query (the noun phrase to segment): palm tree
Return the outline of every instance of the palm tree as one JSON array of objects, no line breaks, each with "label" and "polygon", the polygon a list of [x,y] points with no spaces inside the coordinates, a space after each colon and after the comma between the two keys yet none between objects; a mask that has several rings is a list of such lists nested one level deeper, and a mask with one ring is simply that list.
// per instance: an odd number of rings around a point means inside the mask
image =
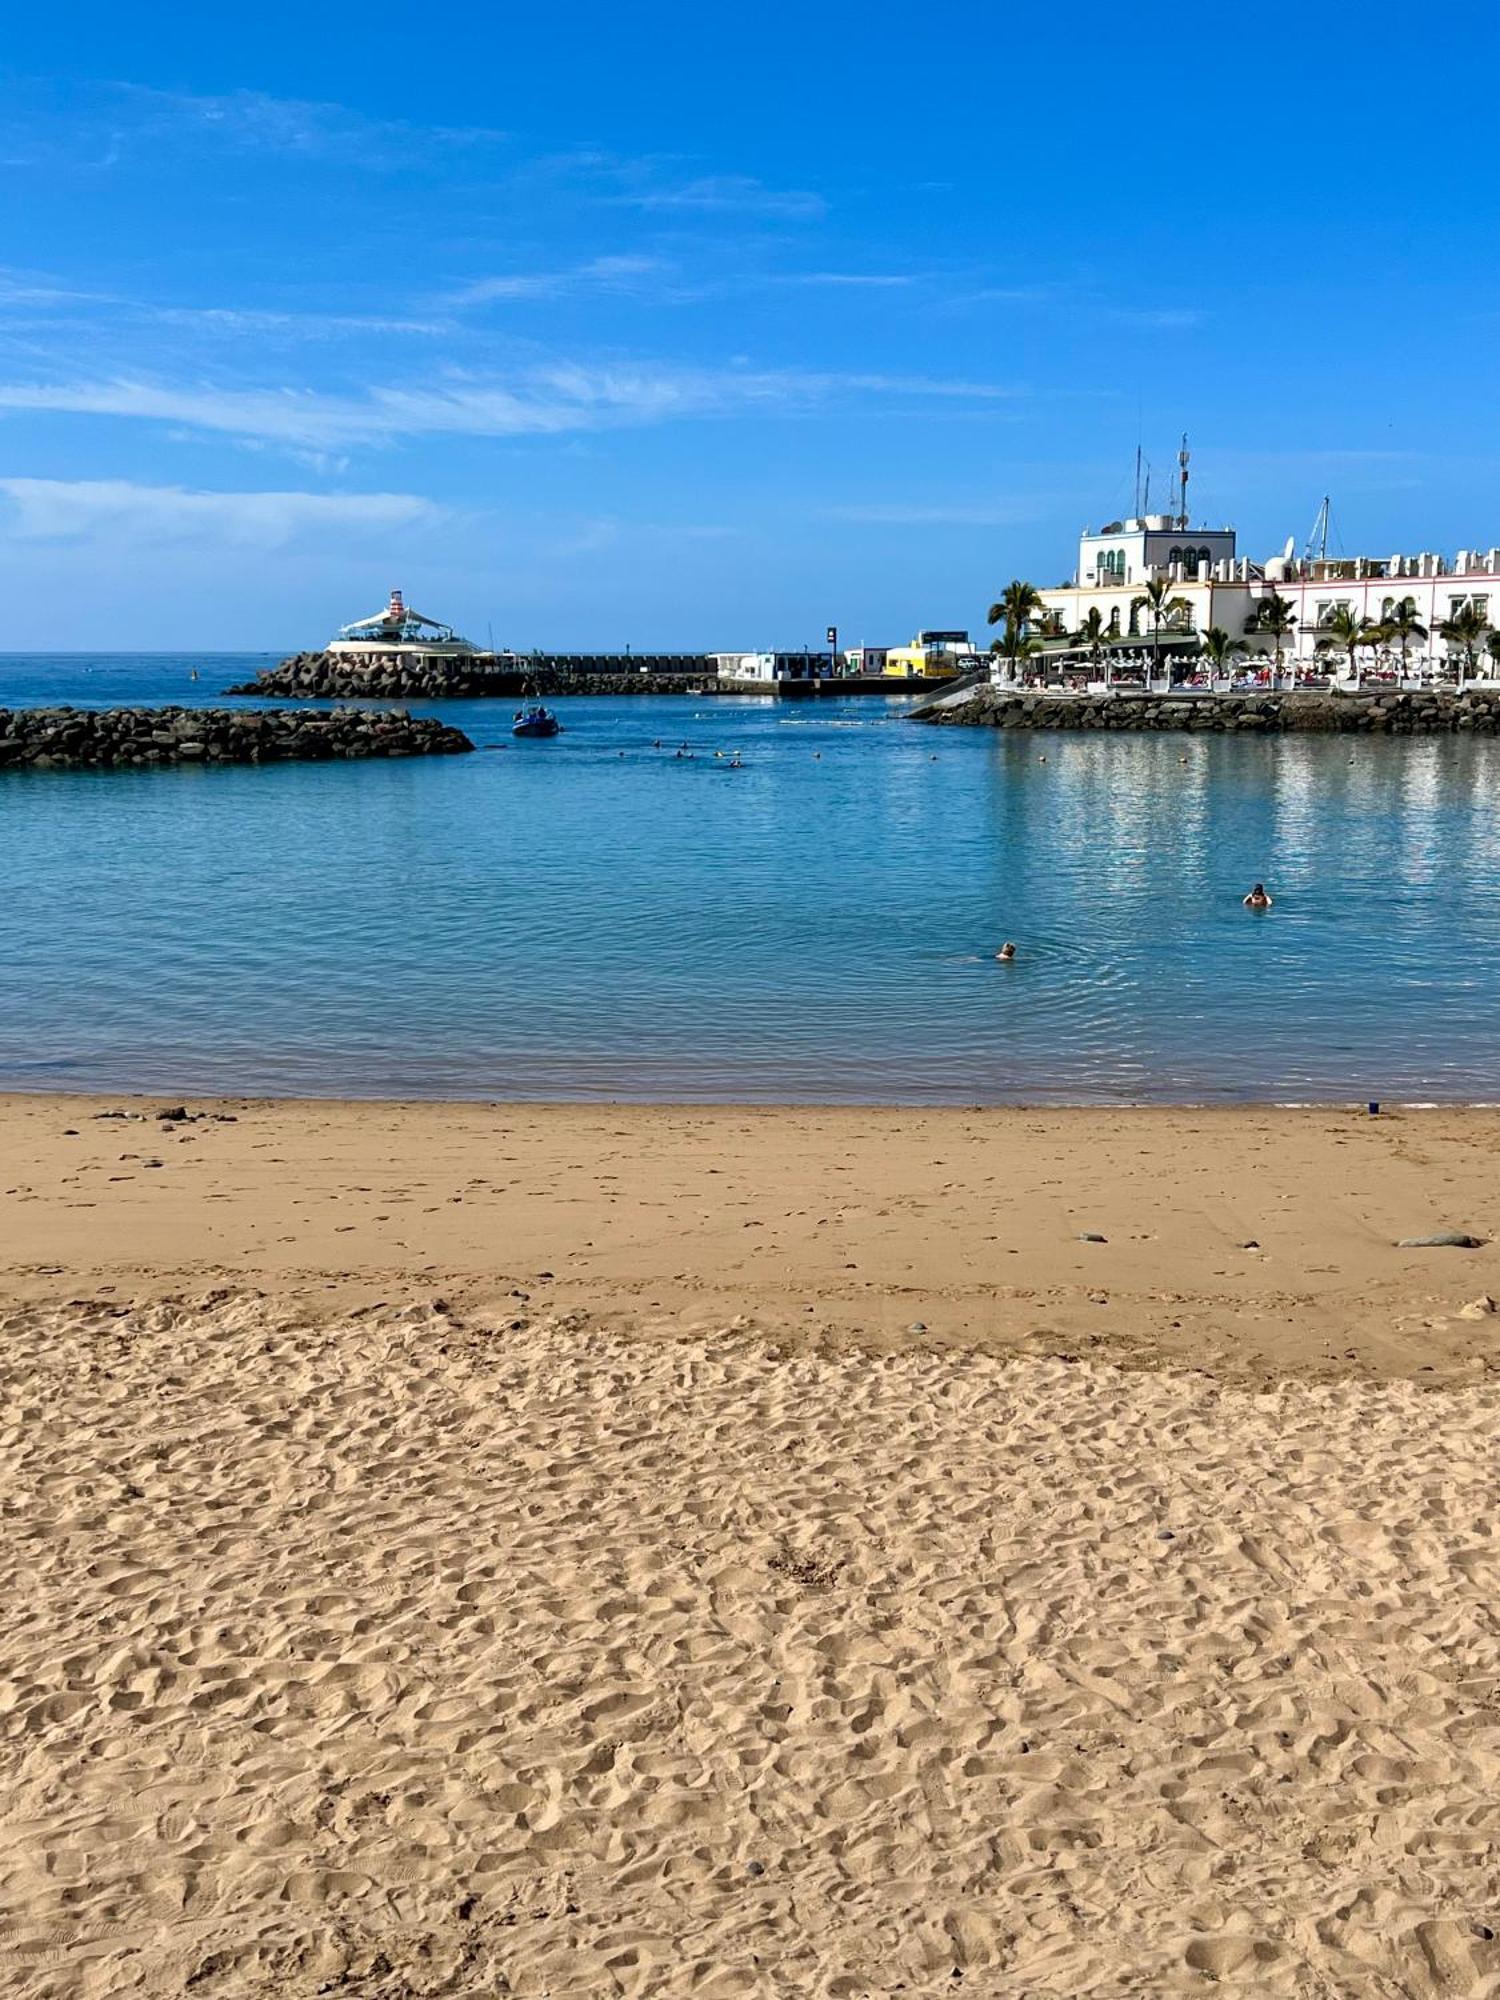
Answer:
[{"label": "palm tree", "polygon": [[1152,671],[1153,682],[1159,669],[1160,633],[1163,625],[1176,622],[1183,614],[1191,611],[1190,602],[1181,596],[1170,596],[1172,585],[1169,578],[1156,577],[1147,582],[1143,593],[1132,600],[1131,608],[1132,616],[1140,609],[1146,609],[1152,623],[1153,656]]},{"label": "palm tree", "polygon": [[1042,616],[1046,608],[1036,587],[1027,581],[1016,579],[1006,586],[999,600],[988,609],[987,622],[992,625],[1003,624],[1003,637],[990,649],[1002,652],[1009,662],[1013,679],[1017,662],[1024,656],[1023,647],[1028,625]]},{"label": "palm tree", "polygon": [[1489,630],[1487,620],[1475,607],[1471,601],[1465,601],[1439,627],[1439,633],[1451,649],[1456,645],[1461,651],[1457,678],[1458,688],[1462,689],[1465,671],[1472,673],[1479,644]]},{"label": "palm tree", "polygon": [[1485,649],[1498,675],[1500,675],[1500,631],[1492,630],[1488,635],[1485,642]]},{"label": "palm tree", "polygon": [[1369,623],[1356,615],[1347,605],[1339,604],[1319,629],[1330,641],[1344,648],[1347,654],[1349,679],[1358,681],[1354,657],[1359,646],[1378,644],[1385,635],[1387,628],[1382,625]]},{"label": "palm tree", "polygon": [[1072,635],[1073,643],[1086,647],[1090,662],[1096,666],[1104,656],[1110,633],[1104,617],[1096,605],[1090,608],[1080,628]]},{"label": "palm tree", "polygon": [[1418,618],[1414,599],[1408,597],[1392,605],[1380,621],[1391,638],[1400,644],[1402,679],[1406,676],[1408,642],[1412,639],[1427,639],[1427,628]]},{"label": "palm tree", "polygon": [[1211,626],[1202,634],[1203,652],[1210,664],[1211,674],[1223,676],[1230,673],[1233,657],[1247,651],[1244,640],[1232,637],[1222,628]]},{"label": "palm tree", "polygon": [[1297,621],[1294,607],[1291,601],[1273,590],[1261,600],[1246,621],[1246,633],[1262,633],[1274,637],[1276,642],[1274,655],[1276,676],[1279,681],[1283,655],[1283,642],[1293,629]]}]

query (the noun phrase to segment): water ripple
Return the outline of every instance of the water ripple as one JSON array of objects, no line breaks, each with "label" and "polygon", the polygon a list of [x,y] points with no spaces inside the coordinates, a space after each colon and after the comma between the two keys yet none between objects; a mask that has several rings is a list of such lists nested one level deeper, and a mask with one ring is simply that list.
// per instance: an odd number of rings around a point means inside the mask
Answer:
[{"label": "water ripple", "polygon": [[[110,775],[7,775],[0,792],[9,892],[0,902],[0,1084],[177,1090],[835,1101],[1120,1101],[1155,1098],[1482,1098],[1500,1095],[1500,1025],[1491,972],[1500,942],[1500,746],[1482,742],[1027,737],[919,729],[884,702],[771,703],[690,699],[569,702],[557,743],[512,744],[493,705],[428,705],[499,748],[464,761]],[[225,660],[188,685],[182,659],[0,660],[0,700],[209,700],[247,664]],[[1271,882],[1278,905],[1265,919],[1244,912],[1239,897],[1255,878]],[[1003,937],[1019,943],[1014,965],[993,962]]]}]

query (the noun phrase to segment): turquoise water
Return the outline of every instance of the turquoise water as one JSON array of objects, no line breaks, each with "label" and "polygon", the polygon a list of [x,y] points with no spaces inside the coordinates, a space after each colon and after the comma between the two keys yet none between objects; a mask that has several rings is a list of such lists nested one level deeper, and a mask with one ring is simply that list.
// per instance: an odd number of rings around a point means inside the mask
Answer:
[{"label": "turquoise water", "polygon": [[[1500,743],[1116,738],[927,729],[902,720],[900,702],[586,698],[558,704],[566,733],[554,742],[510,743],[507,703],[413,704],[456,722],[487,748],[469,758],[325,766],[0,777],[0,1087],[367,1095],[930,1102],[1500,1098]],[[216,701],[260,660],[0,656],[0,702]],[[1252,917],[1239,898],[1256,877],[1272,886],[1277,908]],[[745,768],[729,772],[714,749],[741,749]],[[991,957],[1008,936],[1020,953],[1009,967]]]}]

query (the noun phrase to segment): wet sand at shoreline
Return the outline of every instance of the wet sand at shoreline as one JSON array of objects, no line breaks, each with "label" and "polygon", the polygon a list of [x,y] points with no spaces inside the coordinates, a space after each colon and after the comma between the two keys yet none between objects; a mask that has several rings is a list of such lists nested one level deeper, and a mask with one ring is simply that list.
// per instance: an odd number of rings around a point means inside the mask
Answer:
[{"label": "wet sand at shoreline", "polygon": [[[730,1324],[796,1342],[1079,1354],[1134,1365],[1174,1361],[1234,1379],[1415,1375],[1428,1382],[1477,1380],[1493,1354],[1488,1328],[1455,1314],[1500,1282],[1500,1111],[1449,1109],[1367,1115],[1343,1109],[926,1110],[194,1101],[184,1122],[158,1120],[167,1099],[0,1096],[0,1296],[43,1299],[115,1286],[105,1297],[158,1297],[190,1285],[234,1283],[294,1297],[310,1313],[444,1293],[473,1311],[503,1310],[515,1286],[542,1285],[552,1306],[605,1312],[616,1327],[709,1334]],[[1398,1249],[1399,1239],[1451,1228],[1486,1239],[1479,1251]]]},{"label": "wet sand at shoreline", "polygon": [[[0,1984],[29,1995],[774,1995],[1480,1994],[1500,1991],[1500,1640],[1493,1442],[1500,1401],[1498,1112],[856,1111],[204,1102],[163,1123],[158,1100],[0,1099],[0,1486],[7,1631],[0,1697]],[[1453,1228],[1486,1240],[1479,1250],[1395,1248],[1395,1238]]]}]

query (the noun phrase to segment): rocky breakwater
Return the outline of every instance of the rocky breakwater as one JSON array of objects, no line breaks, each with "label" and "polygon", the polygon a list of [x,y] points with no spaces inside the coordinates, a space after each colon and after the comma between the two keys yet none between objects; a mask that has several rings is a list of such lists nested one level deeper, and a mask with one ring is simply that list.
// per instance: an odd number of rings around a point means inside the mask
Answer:
[{"label": "rocky breakwater", "polygon": [[984,688],[964,702],[922,713],[917,719],[932,723],[1028,730],[1080,730],[1142,733],[1165,730],[1247,734],[1326,733],[1391,735],[1500,734],[1500,690],[1469,690],[1461,695],[1450,692],[1373,691],[1362,694],[1313,693],[1151,696],[1126,694],[1072,695]]},{"label": "rocky breakwater", "polygon": [[126,708],[95,710],[62,707],[0,711],[0,770],[107,769],[187,764],[236,764],[449,754],[475,748],[464,733],[434,719],[414,718],[402,711],[375,711],[362,709],[237,711],[173,708]]},{"label": "rocky breakwater", "polygon": [[584,694],[615,696],[685,692],[689,686],[703,686],[711,674],[706,665],[695,672],[621,671],[582,671],[542,660],[519,662],[511,655],[475,655],[439,660],[416,657],[341,655],[314,652],[298,654],[260,672],[254,680],[224,689],[225,694],[278,699],[448,699],[482,697],[557,696]]}]

